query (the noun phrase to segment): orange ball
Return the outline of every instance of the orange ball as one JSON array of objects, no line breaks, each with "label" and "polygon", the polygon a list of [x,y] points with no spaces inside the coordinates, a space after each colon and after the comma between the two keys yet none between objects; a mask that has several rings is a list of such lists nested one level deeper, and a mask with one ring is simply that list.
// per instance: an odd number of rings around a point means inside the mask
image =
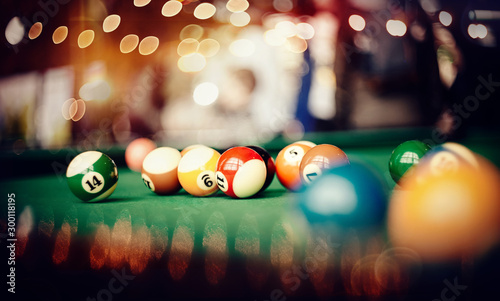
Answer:
[{"label": "orange ball", "polygon": [[321,175],[323,171],[336,167],[350,164],[348,157],[341,149],[336,146],[328,144],[321,144],[310,149],[304,156],[300,164],[299,171],[302,182],[307,185],[311,183],[315,178]]},{"label": "orange ball", "polygon": [[482,157],[476,156],[479,168],[471,165],[460,165],[455,169],[447,169],[435,174],[431,164],[419,164],[416,168],[413,175],[405,178],[404,186],[405,190],[395,190],[390,201],[388,216],[388,230],[393,246],[411,248],[419,254],[424,261],[433,262],[439,262],[459,259],[464,255],[479,255],[489,249],[499,241],[500,225],[500,173],[494,165]]},{"label": "orange ball", "polygon": [[298,141],[287,146],[280,151],[276,159],[275,166],[276,164],[276,174],[278,179],[283,186],[288,189],[294,191],[298,190],[301,186],[301,183],[299,171],[299,167],[302,159],[306,152],[317,145],[313,143],[308,141]]},{"label": "orange ball", "polygon": [[177,171],[181,156],[180,152],[176,149],[169,147],[160,147],[150,152],[143,161],[142,172],[141,176],[146,187],[155,193],[162,195],[175,193],[182,188],[178,179]]},{"label": "orange ball", "polygon": [[147,155],[150,152],[156,148],[156,144],[151,140],[147,138],[139,138],[132,141],[127,147],[125,153],[125,160],[128,167],[133,171],[140,172],[141,170],[144,159]]}]

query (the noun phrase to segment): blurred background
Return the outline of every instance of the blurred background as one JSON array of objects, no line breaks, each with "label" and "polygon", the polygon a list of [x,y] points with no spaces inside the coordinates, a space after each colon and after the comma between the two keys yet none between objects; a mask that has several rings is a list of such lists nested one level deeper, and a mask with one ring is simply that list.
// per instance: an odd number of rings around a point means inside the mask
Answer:
[{"label": "blurred background", "polygon": [[42,0],[26,1],[2,0],[0,24],[0,149],[20,153],[27,149],[57,149],[67,147],[91,149],[127,144],[137,137],[148,137],[160,144],[178,147],[199,143],[221,148],[239,144],[263,144],[277,137],[298,140],[307,132],[406,127],[434,127],[445,140],[463,136],[471,126],[494,130],[500,128],[500,61],[498,39],[500,32],[500,3],[492,0],[465,1],[461,0],[219,0],[207,1],[185,0]]}]

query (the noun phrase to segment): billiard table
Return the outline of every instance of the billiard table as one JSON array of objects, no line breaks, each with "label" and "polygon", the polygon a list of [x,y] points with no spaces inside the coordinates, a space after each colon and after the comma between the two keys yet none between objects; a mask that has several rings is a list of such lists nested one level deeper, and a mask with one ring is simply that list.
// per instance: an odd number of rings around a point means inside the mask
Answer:
[{"label": "billiard table", "polygon": [[[422,263],[408,251],[406,263],[391,264],[389,254],[402,250],[392,250],[383,225],[370,229],[345,229],[340,233],[328,227],[311,226],[293,209],[299,193],[287,192],[275,177],[270,187],[260,195],[247,199],[232,199],[219,192],[213,196],[204,198],[194,197],[183,191],[167,196],[156,195],[145,187],[139,173],[130,170],[125,166],[123,145],[99,149],[114,159],[119,168],[118,187],[108,199],[97,203],[84,203],[72,194],[66,183],[65,168],[71,159],[84,149],[74,148],[51,150],[3,150],[0,155],[2,173],[0,190],[2,198],[0,221],[3,267],[1,275],[9,275],[14,266],[16,297],[40,300],[125,300],[218,299],[279,300],[308,299],[451,300],[456,297],[473,300],[478,296],[495,292],[500,263],[497,249],[479,258],[436,264]],[[345,151],[350,159],[370,166],[379,174],[389,197],[395,187],[387,168],[391,151],[401,142],[412,139],[433,139],[433,128],[399,128],[393,129],[363,130],[306,134],[301,140],[337,145]],[[500,166],[500,134],[472,128],[460,142]],[[282,148],[293,141],[280,137],[262,146],[275,157]],[[12,287],[11,276],[2,280],[2,294]],[[15,236],[8,236],[14,224]],[[6,247],[15,240],[15,249]]]}]

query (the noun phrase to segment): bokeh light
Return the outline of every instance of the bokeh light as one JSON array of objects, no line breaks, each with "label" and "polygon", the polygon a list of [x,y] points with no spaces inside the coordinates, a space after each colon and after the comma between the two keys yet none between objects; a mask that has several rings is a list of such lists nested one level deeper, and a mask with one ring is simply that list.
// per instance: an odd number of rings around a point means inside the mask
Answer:
[{"label": "bokeh light", "polygon": [[133,51],[138,46],[139,42],[139,38],[137,35],[133,34],[129,34],[122,39],[120,43],[120,51],[123,53],[129,53]]},{"label": "bokeh light", "polygon": [[293,8],[293,1],[291,0],[273,0],[273,6],[278,12],[282,12],[282,13],[291,11]]},{"label": "bokeh light", "polygon": [[181,11],[183,6],[181,2],[176,0],[171,0],[169,1],[168,1],[163,5],[162,10],[161,12],[163,16],[168,17],[172,17],[176,15]]},{"label": "bokeh light", "polygon": [[211,18],[215,13],[216,12],[216,8],[213,4],[206,2],[200,4],[195,8],[194,12],[194,16],[198,19],[203,20]]},{"label": "bokeh light", "polygon": [[388,20],[386,24],[386,28],[389,34],[396,37],[400,37],[404,36],[407,30],[406,24],[403,22],[399,20]]},{"label": "bokeh light", "polygon": [[202,70],[206,65],[206,60],[204,56],[198,53],[193,53],[179,58],[178,63],[178,67],[181,71],[189,73],[194,72],[198,72]]},{"label": "bokeh light", "polygon": [[235,56],[240,57],[248,57],[254,54],[255,52],[255,45],[252,41],[245,39],[238,39],[240,40],[236,40],[231,43],[229,49],[231,53]]},{"label": "bokeh light", "polygon": [[235,26],[240,27],[242,27],[248,25],[250,22],[251,18],[249,14],[245,12],[237,12],[239,13],[235,13],[231,14],[230,19],[230,23]]},{"label": "bokeh light", "polygon": [[285,37],[292,37],[296,35],[297,33],[297,29],[294,23],[290,21],[281,21],[276,24],[275,28],[279,34]]},{"label": "bokeh light", "polygon": [[286,41],[285,45],[288,50],[294,53],[302,53],[307,50],[308,46],[307,42],[303,39],[298,36],[293,36],[295,37],[288,38]]},{"label": "bokeh light", "polygon": [[143,7],[147,5],[152,1],[150,0],[134,0],[134,5],[137,7]]},{"label": "bokeh light", "polygon": [[82,119],[86,112],[86,104],[84,100],[80,99],[76,100],[77,101],[72,102],[69,110],[70,112],[74,112],[73,116],[71,118],[72,121],[76,122]]},{"label": "bokeh light", "polygon": [[311,24],[303,22],[302,23],[298,23],[296,26],[297,31],[297,35],[302,38],[307,40],[308,39],[312,39],[314,36],[315,32],[314,28]]},{"label": "bokeh light", "polygon": [[205,106],[209,105],[215,102],[219,95],[219,91],[218,86],[213,83],[209,82],[205,82],[196,86],[193,93],[193,98],[194,100],[198,105]]},{"label": "bokeh light", "polygon": [[204,39],[199,43],[197,52],[201,54],[205,57],[210,57],[215,56],[218,52],[220,48],[220,45],[218,41],[213,39]]},{"label": "bokeh light", "polygon": [[94,31],[92,30],[86,30],[82,32],[81,32],[78,38],[78,46],[81,48],[85,48],[91,45],[94,39],[95,35]]},{"label": "bokeh light", "polygon": [[199,45],[200,44],[198,40],[192,38],[189,38],[182,40],[179,44],[177,48],[177,54],[180,56],[184,56],[197,52]]},{"label": "bokeh light", "polygon": [[451,25],[452,21],[452,17],[451,14],[445,11],[441,11],[439,14],[439,20],[444,26],[448,26]]},{"label": "bokeh light", "polygon": [[354,14],[356,15],[351,15],[348,20],[350,26],[353,30],[358,31],[362,31],[365,27],[366,26],[366,22],[364,18],[362,16],[358,15]]},{"label": "bokeh light", "polygon": [[111,88],[108,82],[102,79],[98,79],[84,84],[79,91],[79,95],[82,99],[86,101],[99,100],[104,100],[108,99],[111,94]]},{"label": "bokeh light", "polygon": [[204,28],[196,24],[189,24],[182,29],[178,37],[182,40],[189,38],[193,39],[198,40],[202,37],[204,33]]},{"label": "bokeh light", "polygon": [[59,44],[63,42],[67,37],[68,33],[68,27],[65,26],[61,26],[54,30],[52,38],[54,43],[55,44]]},{"label": "bokeh light", "polygon": [[286,42],[286,38],[281,35],[276,29],[269,29],[271,30],[267,30],[264,34],[264,39],[268,45],[274,46],[278,46],[282,45]]},{"label": "bokeh light", "polygon": [[73,103],[76,102],[76,99],[72,98],[70,98],[63,103],[62,108],[62,115],[65,120],[71,120],[74,116],[76,113],[76,106],[73,106]]},{"label": "bokeh light", "polygon": [[35,22],[31,27],[29,31],[28,36],[31,40],[36,39],[41,33],[43,29],[43,26],[41,22]]},{"label": "bokeh light", "polygon": [[485,25],[481,24],[470,24],[468,27],[468,33],[471,38],[475,39],[479,38],[480,39],[484,39],[488,34],[488,30]]},{"label": "bokeh light", "polygon": [[159,45],[159,40],[157,37],[153,36],[150,36],[146,37],[140,42],[139,47],[139,53],[142,55],[149,55],[156,51]]},{"label": "bokeh light", "polygon": [[239,12],[243,12],[249,8],[249,2],[246,0],[230,0],[226,3],[226,7],[228,11],[235,13]]},{"label": "bokeh light", "polygon": [[117,29],[120,24],[121,20],[121,18],[119,15],[115,14],[114,14],[106,17],[103,22],[103,31],[107,33],[111,32]]},{"label": "bokeh light", "polygon": [[24,26],[19,18],[20,17],[13,17],[9,22],[6,27],[5,32],[5,36],[8,43],[12,45],[15,45],[21,42],[23,38],[25,33],[25,29]]}]

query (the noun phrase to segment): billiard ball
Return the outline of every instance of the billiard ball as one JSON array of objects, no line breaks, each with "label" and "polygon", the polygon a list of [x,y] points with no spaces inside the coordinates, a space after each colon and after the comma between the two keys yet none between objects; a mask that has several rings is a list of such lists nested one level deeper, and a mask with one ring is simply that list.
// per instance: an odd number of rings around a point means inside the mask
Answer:
[{"label": "billiard ball", "polygon": [[276,172],[276,168],[275,163],[272,157],[264,148],[257,146],[246,146],[251,149],[252,149],[261,155],[262,159],[263,159],[266,165],[267,173],[266,179],[264,185],[259,192],[261,192],[268,188],[271,183],[273,180]]},{"label": "billiard ball", "polygon": [[427,166],[433,174],[438,174],[448,170],[456,171],[462,165],[468,165],[474,168],[478,168],[479,164],[476,154],[466,147],[460,144],[452,142],[447,142],[434,148],[425,155],[422,159],[422,164]]},{"label": "billiard ball", "polygon": [[330,144],[321,144],[310,149],[303,157],[299,167],[299,173],[303,184],[308,185],[325,170],[331,169],[337,167],[347,165],[350,163],[346,154],[338,147]]},{"label": "billiard ball", "polygon": [[397,183],[401,183],[401,179],[405,174],[408,176],[412,174],[415,168],[411,168],[420,163],[422,159],[431,149],[430,145],[427,144],[418,140],[410,140],[402,143],[395,148],[392,153],[388,163],[389,167],[389,171],[392,179]]},{"label": "billiard ball", "polygon": [[395,191],[391,197],[388,213],[388,233],[392,246],[409,248],[417,252],[425,262],[438,262],[458,260],[464,255],[469,256],[476,256],[488,251],[494,244],[498,244],[500,235],[500,186],[500,172],[492,163],[475,154],[476,167],[469,164],[459,164],[454,168],[444,168],[437,172],[433,171],[423,160],[415,168],[415,176],[405,177],[405,190]]},{"label": "billiard ball", "polygon": [[71,191],[80,199],[87,202],[94,202],[102,200],[110,196],[116,188],[118,180],[118,172],[117,167],[113,160],[104,153],[97,151],[87,151],[78,155],[72,160],[68,166],[66,174],[68,184]]},{"label": "billiard ball", "polygon": [[255,151],[247,147],[238,146],[229,149],[222,154],[217,162],[216,175],[216,181],[218,186],[225,194],[234,198],[248,198],[258,193],[264,185],[266,180],[267,174],[266,164],[260,155]]},{"label": "billiard ball", "polygon": [[176,149],[169,147],[159,147],[149,153],[144,159],[142,169],[142,174],[141,174],[143,181],[147,188],[156,193],[161,195],[174,193],[180,190],[181,186],[178,179],[177,172],[178,165],[181,158],[180,152]]},{"label": "billiard ball", "polygon": [[140,172],[142,168],[143,161],[147,154],[156,148],[156,143],[151,140],[147,138],[139,138],[132,141],[127,147],[125,153],[125,160],[128,167],[133,171]]},{"label": "billiard ball", "polygon": [[194,196],[208,196],[213,194],[219,190],[216,182],[215,173],[217,161],[220,157],[220,153],[213,149],[208,147],[198,147],[190,150],[183,155],[180,160],[177,171],[179,181],[182,187],[190,194]]},{"label": "billiard ball", "polygon": [[388,164],[389,164],[389,171],[392,178],[397,184],[403,175],[408,172],[410,168],[419,163],[419,162],[423,157],[431,148],[428,144],[417,140],[409,140],[411,141],[406,141],[400,144],[395,148],[391,154]]},{"label": "billiard ball", "polygon": [[276,174],[279,181],[283,186],[289,190],[294,191],[299,190],[301,186],[301,182],[300,178],[299,169],[301,161],[305,153],[317,144],[307,141],[298,141],[287,146],[281,150],[276,158]]},{"label": "billiard ball", "polygon": [[386,197],[387,193],[386,187],[378,174],[374,172],[371,168],[360,163],[353,163],[348,165],[344,165],[331,169],[326,170],[307,186],[302,193],[298,195],[298,208],[304,215],[310,224],[332,224],[338,227],[345,228],[357,228],[361,227],[381,225],[385,217],[387,205]]},{"label": "billiard ball", "polygon": [[193,149],[201,147],[207,147],[207,146],[200,144],[193,144],[195,145],[190,145],[181,150],[181,156],[183,156],[188,152]]}]

